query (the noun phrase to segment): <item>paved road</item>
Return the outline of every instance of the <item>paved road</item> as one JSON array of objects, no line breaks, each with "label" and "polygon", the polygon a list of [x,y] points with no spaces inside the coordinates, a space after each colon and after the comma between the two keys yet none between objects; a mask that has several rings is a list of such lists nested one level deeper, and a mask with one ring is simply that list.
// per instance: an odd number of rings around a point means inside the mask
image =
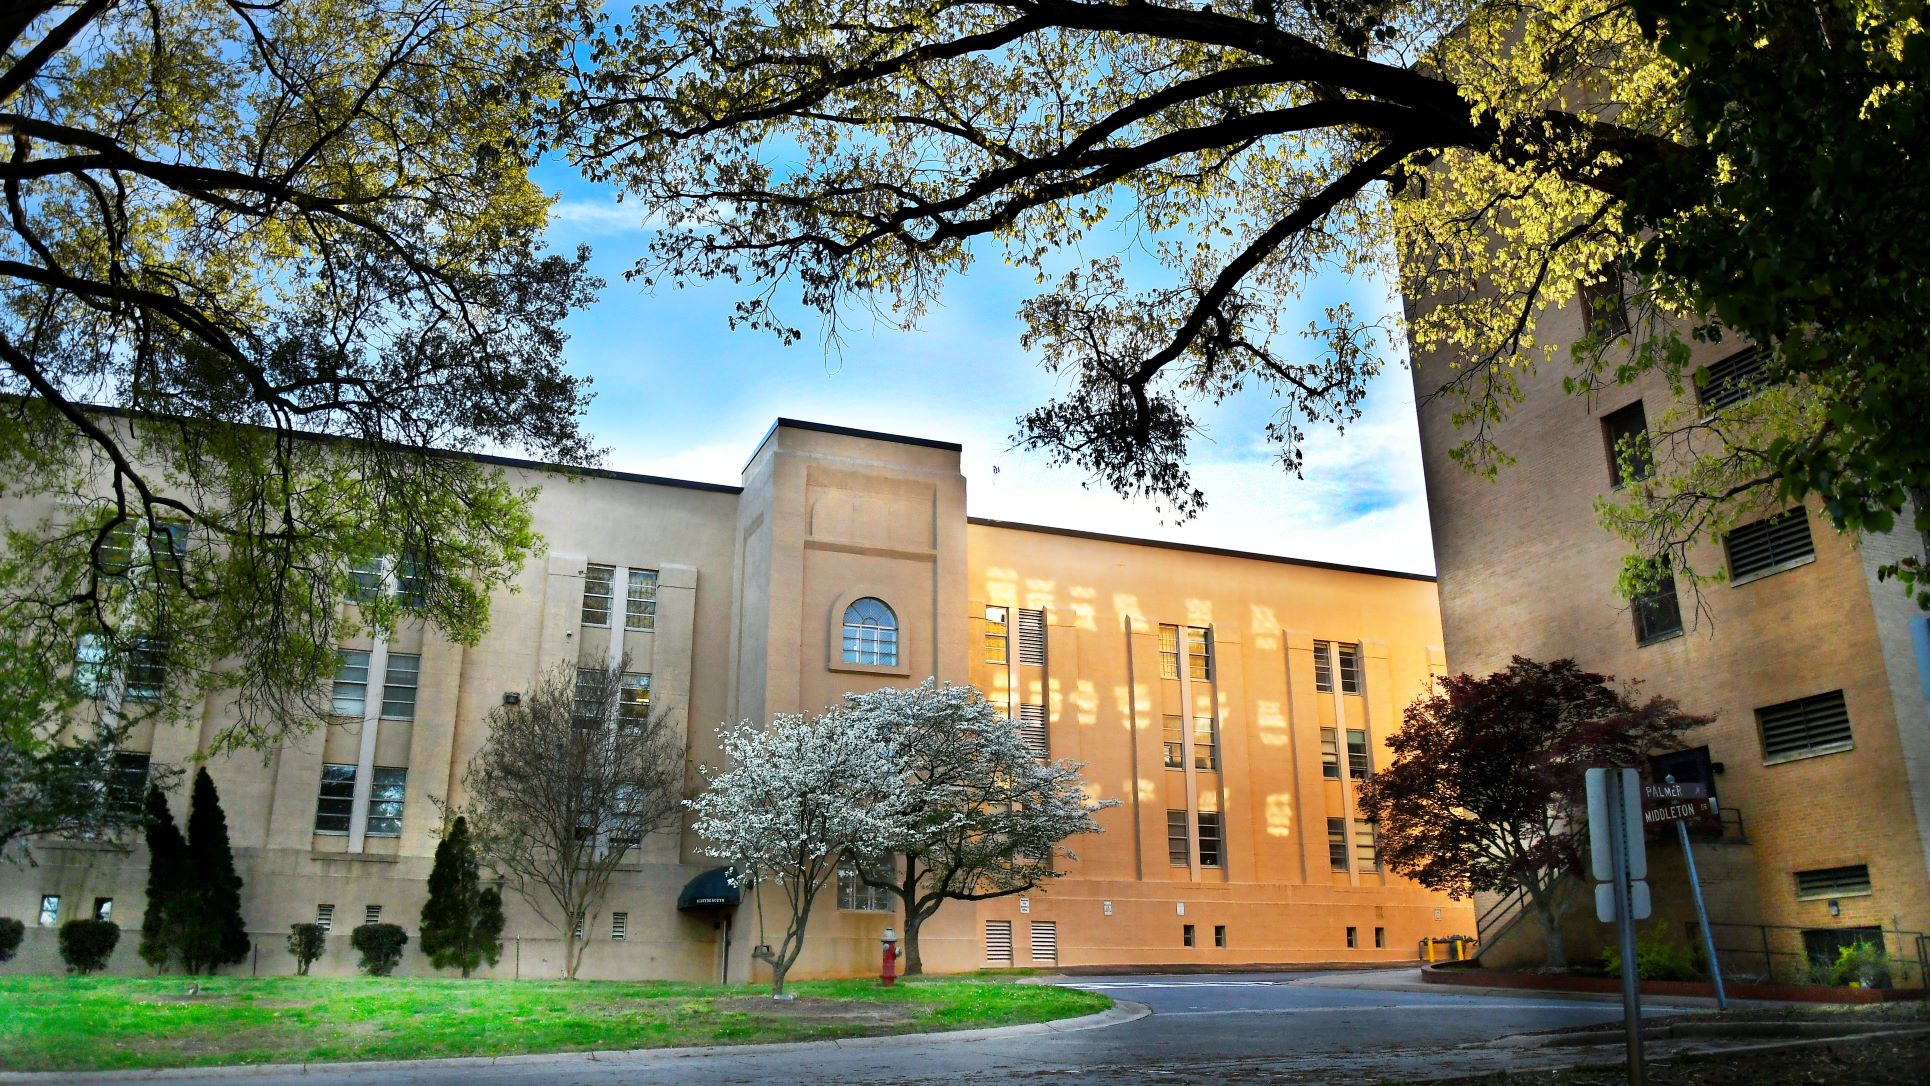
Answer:
[{"label": "paved road", "polygon": [[1148,1005],[1153,1013],[1136,1021],[1093,1030],[970,1039],[908,1038],[850,1044],[728,1049],[683,1057],[570,1055],[456,1068],[390,1064],[377,1069],[316,1068],[240,1076],[230,1073],[203,1078],[167,1076],[166,1081],[288,1086],[338,1082],[355,1086],[628,1086],[785,1086],[790,1083],[889,1086],[936,1083],[1015,1083],[1045,1086],[1128,1083],[1353,1083],[1404,1080],[1571,1061],[1576,1052],[1502,1050],[1464,1046],[1511,1034],[1620,1020],[1619,1004],[1453,992],[1413,991],[1388,986],[1388,975],[1262,974],[1077,978],[1062,982]]}]

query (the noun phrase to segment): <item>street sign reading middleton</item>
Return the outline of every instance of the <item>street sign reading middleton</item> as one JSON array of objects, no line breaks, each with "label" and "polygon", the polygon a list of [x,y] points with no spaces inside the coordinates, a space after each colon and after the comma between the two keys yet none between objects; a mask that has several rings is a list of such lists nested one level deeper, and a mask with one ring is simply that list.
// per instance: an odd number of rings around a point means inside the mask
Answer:
[{"label": "street sign reading middleton", "polygon": [[1707,785],[1688,781],[1684,783],[1649,784],[1643,785],[1643,820],[1645,825],[1655,825],[1704,817],[1709,813]]}]

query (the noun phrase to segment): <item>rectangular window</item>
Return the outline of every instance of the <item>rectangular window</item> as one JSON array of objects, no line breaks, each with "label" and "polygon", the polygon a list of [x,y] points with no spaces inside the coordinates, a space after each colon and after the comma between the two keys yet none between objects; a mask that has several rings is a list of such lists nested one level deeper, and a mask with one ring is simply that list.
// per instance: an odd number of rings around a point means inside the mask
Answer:
[{"label": "rectangular window", "polygon": [[1386,945],[1385,927],[1374,927],[1374,946],[1378,949],[1384,949]]},{"label": "rectangular window", "polygon": [[1021,738],[1037,757],[1044,758],[1049,757],[1049,747],[1045,705],[1021,704],[1019,708],[1019,729]]},{"label": "rectangular window", "polygon": [[641,845],[641,828],[638,818],[641,792],[636,784],[618,784],[613,790],[612,803],[614,822],[609,834],[609,843],[614,846],[637,847]]},{"label": "rectangular window", "polygon": [[1179,627],[1171,624],[1160,624],[1158,631],[1160,662],[1160,676],[1164,679],[1176,679],[1180,678],[1179,665]]},{"label": "rectangular window", "polygon": [[1227,945],[1227,929],[1225,925],[1215,925],[1214,930],[1214,944],[1216,948],[1225,948]]},{"label": "rectangular window", "polygon": [[1168,810],[1168,820],[1169,863],[1176,867],[1188,867],[1191,850],[1189,838],[1187,812],[1183,810]]},{"label": "rectangular window", "polygon": [[602,727],[604,706],[600,704],[602,697],[603,668],[578,668],[572,710],[573,726],[579,729],[594,730]]},{"label": "rectangular window", "polygon": [[418,609],[426,607],[428,599],[428,582],[423,570],[423,562],[419,555],[413,552],[405,552],[396,563],[396,594],[402,599],[404,606]]},{"label": "rectangular window", "polygon": [[373,767],[371,796],[367,829],[368,836],[400,836],[406,788],[407,769],[403,767],[379,767]]},{"label": "rectangular window", "polygon": [[1377,872],[1380,866],[1377,851],[1377,827],[1373,822],[1357,821],[1355,825],[1355,851],[1358,871],[1365,873]]},{"label": "rectangular window", "polygon": [[1184,723],[1181,717],[1176,715],[1165,715],[1163,719],[1164,764],[1166,768],[1179,769],[1184,768]]},{"label": "rectangular window", "polygon": [[1354,949],[1358,947],[1357,927],[1352,926],[1345,927],[1345,943],[1347,948]]},{"label": "rectangular window", "polygon": [[1182,924],[1182,946],[1188,948],[1194,947],[1196,943],[1195,926],[1191,924]]},{"label": "rectangular window", "polygon": [[1338,655],[1339,674],[1342,692],[1348,694],[1360,694],[1362,690],[1361,672],[1359,657],[1359,645],[1351,643],[1336,643],[1335,647]]},{"label": "rectangular window", "polygon": [[365,715],[370,666],[370,651],[338,649],[338,669],[333,683],[331,713],[337,717],[361,721]]},{"label": "rectangular window", "polygon": [[1012,947],[1012,923],[1008,920],[986,920],[985,925],[985,953],[988,964],[1010,966],[1013,960]]},{"label": "rectangular window", "polygon": [[627,732],[638,732],[646,727],[649,719],[651,699],[650,692],[651,677],[647,674],[627,673],[623,675],[618,710],[618,727]]},{"label": "rectangular window", "polygon": [[350,825],[357,768],[354,764],[323,764],[314,831],[320,834],[348,834]]},{"label": "rectangular window", "polygon": [[1749,399],[1766,384],[1767,354],[1752,345],[1709,365],[1703,378],[1697,381],[1698,398],[1706,413]]},{"label": "rectangular window", "polygon": [[59,895],[43,895],[40,900],[38,921],[41,927],[52,927],[58,924],[61,899]]},{"label": "rectangular window", "polygon": [[1610,472],[1611,485],[1616,488],[1648,478],[1652,471],[1652,454],[1643,406],[1639,400],[1604,417],[1602,425]]},{"label": "rectangular window", "polygon": [[985,612],[985,632],[984,637],[986,660],[989,664],[1008,665],[1010,634],[1008,609],[1004,607],[986,607]]},{"label": "rectangular window", "polygon": [[1197,816],[1199,832],[1199,866],[1217,868],[1222,866],[1223,859],[1221,818],[1219,812],[1200,812]]},{"label": "rectangular window", "polygon": [[315,922],[324,933],[331,932],[335,906],[331,903],[322,903],[317,905]]},{"label": "rectangular window", "polygon": [[1347,729],[1347,738],[1349,773],[1350,777],[1356,780],[1365,780],[1370,772],[1370,764],[1366,730],[1362,729]]},{"label": "rectangular window", "polygon": [[1043,610],[1020,609],[1018,613],[1018,662],[1022,665],[1044,666],[1046,662],[1046,616]]},{"label": "rectangular window", "polygon": [[94,899],[93,916],[94,920],[112,922],[113,902],[112,897],[98,897]]},{"label": "rectangular window", "polygon": [[368,557],[354,560],[349,569],[351,588],[349,596],[352,603],[363,604],[374,602],[380,595],[383,577],[382,564],[379,557]]},{"label": "rectangular window", "polygon": [[1212,648],[1211,631],[1205,628],[1186,627],[1186,636],[1190,677],[1196,681],[1211,681],[1213,673],[1212,666]]},{"label": "rectangular window", "polygon": [[888,890],[864,883],[855,868],[841,867],[838,872],[838,907],[843,910],[881,912],[893,912],[892,896]]},{"label": "rectangular window", "polygon": [[114,765],[108,787],[111,802],[118,810],[135,813],[141,809],[151,763],[151,755],[147,753],[117,751],[114,756]]},{"label": "rectangular window", "polygon": [[420,655],[390,653],[387,658],[381,714],[383,719],[414,720],[420,661]]},{"label": "rectangular window", "polygon": [[1331,871],[1345,873],[1348,869],[1348,861],[1345,834],[1345,822],[1342,818],[1327,818],[1327,834],[1329,847]]},{"label": "rectangular window", "polygon": [[1320,737],[1323,778],[1333,780],[1340,780],[1341,776],[1339,759],[1338,730],[1334,728],[1322,727],[1320,731]]},{"label": "rectangular window", "polygon": [[73,679],[76,687],[82,696],[97,699],[105,697],[112,686],[112,670],[109,660],[109,647],[106,638],[99,634],[87,633],[80,636],[77,642]]},{"label": "rectangular window", "polygon": [[654,631],[657,609],[658,570],[630,569],[628,575],[625,629],[633,631]]},{"label": "rectangular window", "polygon": [[1217,770],[1219,766],[1217,755],[1217,726],[1213,717],[1196,717],[1194,721],[1194,767],[1200,770]]},{"label": "rectangular window", "polygon": [[1611,262],[1596,271],[1594,278],[1578,283],[1578,292],[1584,316],[1592,335],[1598,334],[1609,338],[1629,334],[1630,320],[1623,271],[1619,263]]},{"label": "rectangular window", "polygon": [[1683,624],[1675,582],[1671,573],[1664,569],[1654,591],[1634,598],[1630,603],[1635,622],[1638,645],[1644,645],[1675,636],[1683,632]]},{"label": "rectangular window", "polygon": [[154,637],[139,637],[134,639],[127,657],[124,696],[130,700],[158,700],[165,688],[167,644],[165,639]]},{"label": "rectangular window", "polygon": [[618,941],[627,939],[627,911],[614,911],[611,915],[611,939]]},{"label": "rectangular window", "polygon": [[364,925],[381,924],[383,908],[380,904],[365,905],[365,912]]},{"label": "rectangular window", "polygon": [[588,626],[607,626],[610,622],[613,604],[614,566],[590,564],[585,568],[583,599],[581,611],[581,624]]},{"label": "rectangular window", "polygon": [[1779,761],[1846,750],[1853,748],[1850,723],[1842,690],[1755,709],[1755,713],[1761,737],[1765,761]]},{"label": "rectangular window", "polygon": [[1331,642],[1323,641],[1315,641],[1313,645],[1315,676],[1315,688],[1317,692],[1332,692],[1334,688],[1333,668],[1331,653]]},{"label": "rectangular window", "polygon": [[1030,922],[1030,951],[1032,961],[1036,963],[1057,963],[1057,944],[1056,921],[1047,921],[1035,920]]},{"label": "rectangular window", "polygon": [[1734,528],[1723,539],[1732,581],[1794,565],[1815,556],[1807,509],[1799,507],[1778,515]]},{"label": "rectangular window", "polygon": [[1798,898],[1803,900],[1868,895],[1872,893],[1872,885],[1867,865],[1858,865],[1795,872],[1794,876]]}]

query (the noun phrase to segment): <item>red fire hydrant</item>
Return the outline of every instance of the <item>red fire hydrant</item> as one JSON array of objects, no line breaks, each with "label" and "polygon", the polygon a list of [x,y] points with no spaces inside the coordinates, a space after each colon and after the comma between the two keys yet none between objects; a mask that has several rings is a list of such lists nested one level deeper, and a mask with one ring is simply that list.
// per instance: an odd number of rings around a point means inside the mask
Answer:
[{"label": "red fire hydrant", "polygon": [[897,939],[895,932],[888,926],[881,938],[883,946],[880,980],[885,988],[895,986],[896,974],[896,965],[898,954],[896,945]]}]

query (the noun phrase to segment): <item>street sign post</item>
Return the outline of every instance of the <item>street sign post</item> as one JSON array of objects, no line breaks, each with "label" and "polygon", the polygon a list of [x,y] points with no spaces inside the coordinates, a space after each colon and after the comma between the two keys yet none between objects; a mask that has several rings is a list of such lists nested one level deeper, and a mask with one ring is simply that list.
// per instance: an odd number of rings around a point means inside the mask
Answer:
[{"label": "street sign post", "polygon": [[1617,923],[1620,953],[1627,1053],[1626,1062],[1629,1086],[1644,1086],[1645,1078],[1641,1033],[1639,984],[1633,920],[1647,916],[1646,859],[1639,774],[1635,769],[1590,768],[1585,773],[1592,874],[1607,887],[1597,887],[1597,917]]},{"label": "street sign post", "polygon": [[1646,825],[1656,825],[1668,822],[1674,823],[1681,847],[1716,998],[1720,1009],[1727,1010],[1726,994],[1688,833],[1688,822],[1715,808],[1706,785],[1698,782],[1677,783],[1671,776],[1664,783],[1645,785],[1643,791],[1644,805],[1643,820]]}]

